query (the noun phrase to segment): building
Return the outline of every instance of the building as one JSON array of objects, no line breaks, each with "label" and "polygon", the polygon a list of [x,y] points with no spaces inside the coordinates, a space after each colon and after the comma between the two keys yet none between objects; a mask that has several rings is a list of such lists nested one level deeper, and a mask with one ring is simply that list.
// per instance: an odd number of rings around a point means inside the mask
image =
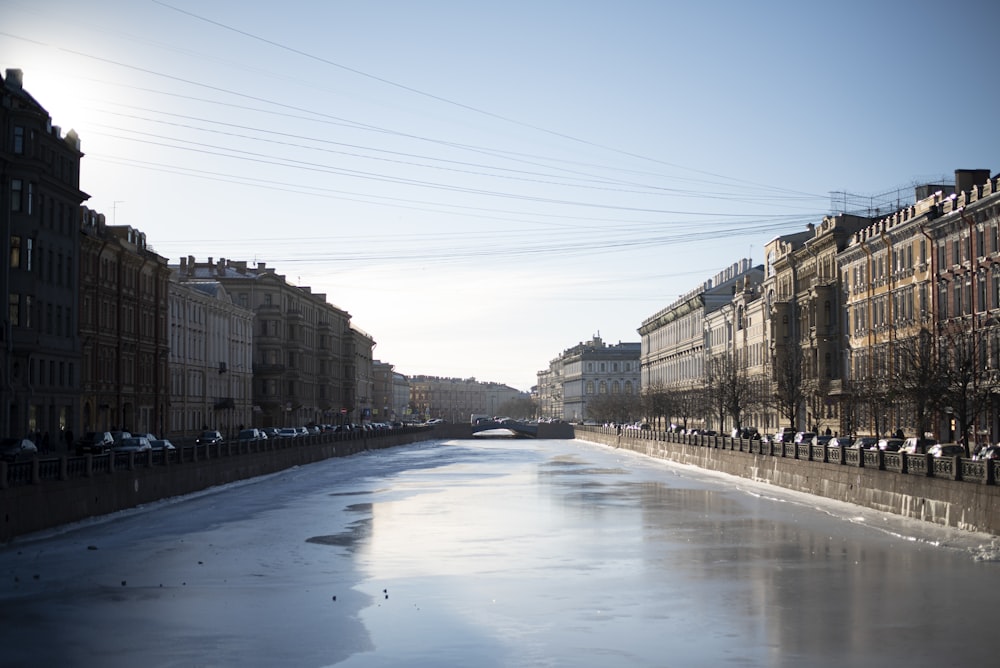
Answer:
[{"label": "building", "polygon": [[253,312],[234,303],[229,293],[220,282],[209,279],[182,279],[179,270],[174,269],[169,287],[169,352],[170,398],[169,419],[166,432],[171,438],[195,438],[203,429],[218,429],[224,436],[234,437],[241,426],[253,424],[252,370],[253,348]]},{"label": "building", "polygon": [[873,219],[849,214],[824,217],[819,225],[809,224],[806,232],[779,238],[766,246],[767,256],[765,290],[769,302],[771,339],[770,353],[774,427],[792,427],[803,430],[843,434],[851,432],[842,416],[844,366],[843,361],[846,354],[844,318],[845,302],[838,259],[856,232],[871,223]]},{"label": "building", "polygon": [[235,304],[254,312],[253,349],[252,427],[275,427],[360,421],[360,407],[357,403],[357,368],[358,335],[351,326],[349,313],[328,303],[324,294],[314,293],[307,287],[295,286],[262,262],[251,268],[243,261],[224,259],[199,263],[190,255],[181,259],[178,268],[178,280],[213,280],[223,286]]},{"label": "building", "polygon": [[354,390],[353,397],[347,396],[348,403],[354,406],[354,412],[348,411],[349,416],[355,416],[359,422],[364,423],[373,421],[375,408],[375,376],[373,356],[373,350],[375,346],[374,338],[356,326],[352,325],[350,331],[348,376],[353,375],[354,381],[353,386]]},{"label": "building", "polygon": [[[769,431],[772,427],[768,399],[771,386],[768,339],[769,325],[768,312],[763,294],[761,277],[759,273],[745,275],[739,282],[732,301],[705,315],[706,339],[706,355],[708,375],[707,388],[713,391],[730,382],[733,389],[718,393],[714,401],[709,402],[711,409],[706,416],[706,428],[727,433],[737,427]],[[729,398],[744,398],[740,405],[742,413],[739,425],[733,424],[732,418],[724,409]]]},{"label": "building", "polygon": [[539,408],[542,416],[574,422],[582,421],[588,417],[588,403],[601,396],[622,394],[638,397],[640,390],[640,353],[641,347],[639,342],[622,342],[612,345],[606,344],[599,335],[565,350],[550,362],[549,369],[538,373]]},{"label": "building", "polygon": [[509,402],[520,399],[527,399],[529,395],[503,384],[492,382],[480,382],[473,378],[463,379],[420,375],[410,377],[410,409],[412,414],[423,420],[438,418],[453,423],[468,422],[473,414],[501,417],[499,414]]},{"label": "building", "polygon": [[77,287],[80,249],[78,208],[89,196],[80,190],[81,142],[72,129],[64,135],[43,107],[23,87],[22,70],[8,69],[0,83],[0,235],[3,245],[4,268],[0,276],[0,288],[8,301],[0,331],[0,436],[31,437],[42,450],[66,450],[67,439],[87,425],[78,417],[82,360],[78,333],[79,293]]},{"label": "building", "polygon": [[408,414],[410,391],[409,381],[406,376],[395,371],[392,364],[374,360],[372,364],[374,379],[373,419],[377,421],[392,422],[401,422]]},{"label": "building", "polygon": [[550,361],[548,368],[537,372],[537,383],[534,389],[534,398],[538,407],[538,416],[542,418],[564,420],[562,365],[561,356]]},{"label": "building", "polygon": [[730,303],[748,282],[752,285],[763,279],[763,266],[753,266],[748,258],[727,268],[652,316],[643,321],[637,332],[641,335],[641,388],[648,393],[666,392],[673,396],[673,415],[679,423],[687,425],[693,420],[703,427],[708,413],[703,390],[707,373],[708,351],[711,346],[708,316]]},{"label": "building", "polygon": [[81,426],[86,431],[119,429],[141,433],[166,434],[169,394],[167,316],[169,272],[167,259],[157,254],[147,242],[145,235],[131,226],[107,226],[104,214],[81,207],[79,292],[81,305],[79,327],[83,359],[81,378]]},{"label": "building", "polygon": [[[993,323],[1000,313],[1000,270],[993,272],[1000,248],[997,225],[997,187],[988,170],[956,170],[954,184],[933,184],[916,187],[916,201],[858,231],[838,260],[844,286],[848,349],[845,427],[864,434],[883,435],[901,428],[906,435],[932,435],[949,441],[961,437],[960,422],[967,418],[970,435],[996,441],[998,433],[996,370],[1000,367],[1000,346]],[[969,395],[979,395],[969,405],[947,389],[950,374],[960,367],[945,361],[954,350],[974,343],[978,359],[968,360],[969,374]],[[922,380],[914,376],[920,372],[928,375]]]}]

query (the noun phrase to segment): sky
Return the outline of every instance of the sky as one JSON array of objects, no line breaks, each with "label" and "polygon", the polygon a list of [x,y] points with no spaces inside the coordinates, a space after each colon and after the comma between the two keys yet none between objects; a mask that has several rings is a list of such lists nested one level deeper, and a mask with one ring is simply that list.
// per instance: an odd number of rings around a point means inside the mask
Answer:
[{"label": "sky", "polygon": [[261,262],[352,314],[352,323],[377,341],[372,355],[400,372],[501,382],[525,391],[562,351],[599,335],[606,343],[637,342],[642,322],[743,257],[762,264],[763,245],[778,235],[799,232],[850,201],[849,209],[912,196],[914,184],[953,183],[955,169],[999,169],[995,33],[1000,14],[997,2],[961,0],[948,4],[873,0],[834,3],[509,0],[499,3],[426,0],[253,3],[227,0],[0,0],[0,68],[22,69],[25,86],[65,132],[74,128],[82,140],[81,187],[110,224],[134,226],[173,265],[183,256]]}]

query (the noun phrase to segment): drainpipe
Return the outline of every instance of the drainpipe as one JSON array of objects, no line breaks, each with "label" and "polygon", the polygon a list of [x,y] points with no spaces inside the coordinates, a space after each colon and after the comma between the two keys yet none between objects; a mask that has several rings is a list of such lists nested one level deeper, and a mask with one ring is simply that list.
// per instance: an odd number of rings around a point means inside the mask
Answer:
[{"label": "drainpipe", "polygon": [[[866,274],[866,294],[866,320],[865,324],[867,343],[867,369],[866,376],[869,383],[873,377],[874,357],[874,348],[876,341],[873,323],[873,291],[872,282],[873,276],[872,271],[873,265],[872,254],[871,250],[868,246],[867,240],[862,240],[860,246],[867,257]],[[871,421],[874,420],[874,415],[870,415],[869,432],[876,432]]]},{"label": "drainpipe", "polygon": [[[936,260],[937,254],[935,251],[934,239],[927,231],[925,225],[920,225],[918,229],[923,236],[927,239],[930,265],[930,278],[928,282],[930,286],[928,298],[929,302],[931,342],[931,349],[934,361],[936,362],[938,353],[938,345],[937,341],[938,327],[938,313],[936,305],[936,295],[938,288],[938,269]],[[940,416],[937,416],[938,427],[940,427]],[[925,434],[918,434],[920,438]]]},{"label": "drainpipe", "polygon": [[894,369],[894,355],[895,331],[893,301],[894,281],[894,275],[890,264],[892,259],[892,243],[891,239],[884,230],[880,230],[880,235],[886,247],[887,255],[888,292],[887,307],[887,321],[889,325],[889,376],[891,379]]},{"label": "drainpipe", "polygon": [[[973,353],[978,358],[979,348],[977,344],[978,338],[977,323],[978,319],[977,310],[978,276],[978,264],[977,259],[979,250],[975,244],[975,221],[965,216],[964,207],[960,207],[958,211],[959,217],[969,226],[970,274],[970,295],[971,329],[973,348]],[[973,384],[973,397],[978,391],[978,372],[974,372],[972,380]],[[966,434],[962,434],[966,450],[966,456],[970,456],[971,448]],[[976,434],[975,424],[965,426],[967,430],[971,426],[974,439]],[[979,360],[973,360],[974,370]]]}]

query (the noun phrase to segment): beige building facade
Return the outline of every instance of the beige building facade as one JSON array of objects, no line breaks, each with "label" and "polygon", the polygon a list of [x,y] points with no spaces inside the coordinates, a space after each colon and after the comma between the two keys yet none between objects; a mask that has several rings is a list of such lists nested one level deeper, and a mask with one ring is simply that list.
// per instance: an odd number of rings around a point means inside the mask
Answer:
[{"label": "beige building facade", "polygon": [[274,427],[361,421],[360,407],[357,403],[357,340],[347,312],[328,303],[324,294],[314,293],[307,287],[293,285],[263,262],[251,267],[244,261],[221,259],[198,263],[191,255],[181,259],[178,269],[179,280],[213,280],[224,286],[234,303],[253,312],[253,359],[252,420],[247,426]]},{"label": "beige building facade", "polygon": [[218,429],[225,437],[234,437],[241,426],[253,425],[252,368],[253,338],[253,312],[234,303],[229,293],[220,282],[208,279],[194,279],[180,280],[179,271],[174,269],[169,291],[170,395],[170,415],[167,435],[172,438],[194,438],[204,429]]}]

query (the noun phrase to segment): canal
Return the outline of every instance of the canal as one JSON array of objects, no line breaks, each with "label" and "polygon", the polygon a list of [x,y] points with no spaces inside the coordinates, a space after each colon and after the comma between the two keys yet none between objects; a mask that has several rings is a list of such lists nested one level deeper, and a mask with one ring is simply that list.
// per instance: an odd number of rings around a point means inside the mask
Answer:
[{"label": "canal", "polygon": [[0,666],[411,666],[430,667],[573,666],[886,666],[995,665],[997,653],[992,636],[1000,578],[1000,547],[992,536],[960,532],[580,441],[477,439],[427,442],[339,458],[18,539],[0,548]]}]

